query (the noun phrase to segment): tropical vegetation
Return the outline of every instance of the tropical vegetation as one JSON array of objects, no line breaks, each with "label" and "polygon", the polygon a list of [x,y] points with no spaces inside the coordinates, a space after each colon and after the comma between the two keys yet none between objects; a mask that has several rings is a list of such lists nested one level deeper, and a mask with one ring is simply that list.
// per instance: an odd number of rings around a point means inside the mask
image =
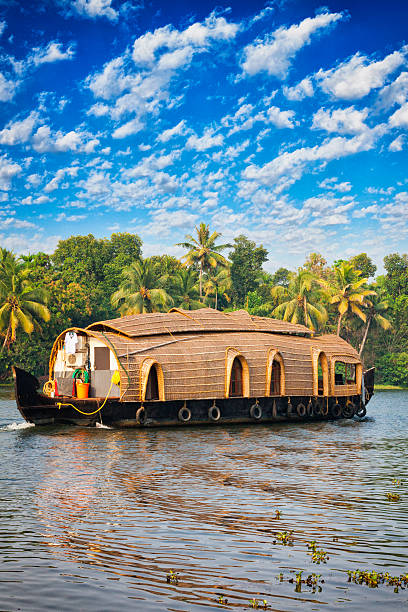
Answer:
[{"label": "tropical vegetation", "polygon": [[38,375],[45,374],[50,349],[54,339],[62,329],[72,326],[84,327],[94,321],[114,318],[121,315],[168,311],[172,307],[192,310],[208,306],[221,310],[246,309],[250,314],[278,318],[305,325],[319,333],[337,334],[349,341],[360,352],[367,368],[376,365],[378,383],[408,386],[408,254],[391,253],[384,258],[384,274],[375,277],[377,266],[366,253],[360,253],[347,260],[337,260],[330,265],[321,253],[310,253],[301,267],[295,271],[280,267],[272,273],[263,268],[268,259],[268,250],[243,235],[239,235],[229,244],[221,242],[222,235],[202,222],[181,244],[180,259],[170,255],[156,255],[144,258],[142,252],[142,241],[136,234],[116,233],[109,238],[97,239],[92,235],[71,237],[60,241],[53,254],[40,253],[21,256],[0,247],[0,380],[9,380],[13,362]]}]

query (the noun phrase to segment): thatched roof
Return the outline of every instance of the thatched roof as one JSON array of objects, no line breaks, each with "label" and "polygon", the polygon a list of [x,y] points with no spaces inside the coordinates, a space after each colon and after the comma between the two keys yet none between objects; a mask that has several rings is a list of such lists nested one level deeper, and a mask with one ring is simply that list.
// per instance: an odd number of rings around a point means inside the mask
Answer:
[{"label": "thatched roof", "polygon": [[280,320],[263,317],[251,316],[247,311],[243,310],[225,313],[209,308],[203,308],[198,310],[191,311],[179,309],[173,309],[166,313],[151,313],[140,315],[130,315],[115,319],[93,323],[86,328],[91,331],[118,332],[130,338],[155,335],[196,332],[203,333],[226,332],[266,332],[287,335],[304,336],[309,337],[313,334],[310,329],[302,325],[290,323]]}]

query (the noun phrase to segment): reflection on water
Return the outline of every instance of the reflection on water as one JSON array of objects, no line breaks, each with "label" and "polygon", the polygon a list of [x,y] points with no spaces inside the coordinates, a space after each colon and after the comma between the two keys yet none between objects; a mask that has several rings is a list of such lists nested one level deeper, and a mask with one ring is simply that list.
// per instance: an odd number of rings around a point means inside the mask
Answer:
[{"label": "reflection on water", "polygon": [[[407,393],[383,393],[376,395],[370,404],[369,416],[362,422],[349,421],[295,425],[216,427],[151,430],[84,429],[75,427],[14,429],[5,427],[19,421],[11,399],[0,396],[0,455],[3,467],[0,503],[1,522],[0,609],[116,610],[120,607],[151,610],[249,609],[250,599],[265,600],[273,610],[325,610],[346,606],[355,611],[392,604],[395,609],[408,605],[407,589],[396,593],[387,585],[374,589],[347,582],[347,570],[372,569],[398,574],[408,571],[407,523],[408,487],[404,477],[408,451],[407,431]],[[329,555],[328,563],[314,564],[306,546],[312,540]],[[321,590],[292,580],[301,569],[305,579],[310,573],[322,574]],[[293,530],[293,546],[281,545],[276,533]],[[170,569],[179,574],[178,585],[165,582]],[[400,502],[388,502],[386,493],[398,491]],[[391,483],[394,477],[403,481],[399,486]]]}]

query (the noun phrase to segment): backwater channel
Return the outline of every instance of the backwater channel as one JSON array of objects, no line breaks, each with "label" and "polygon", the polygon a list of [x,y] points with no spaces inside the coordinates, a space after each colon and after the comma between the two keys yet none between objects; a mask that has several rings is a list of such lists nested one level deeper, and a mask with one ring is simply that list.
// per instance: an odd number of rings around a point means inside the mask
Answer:
[{"label": "backwater channel", "polygon": [[[379,391],[369,403],[367,416],[363,421],[353,420],[292,424],[139,430],[90,429],[71,427],[29,427],[23,423],[14,402],[11,388],[0,389],[0,607],[2,611],[72,610],[83,611],[144,610],[250,610],[250,600],[267,600],[269,610],[380,610],[387,606],[393,610],[408,610],[408,588],[395,593],[393,587],[383,584],[375,588],[348,582],[347,570],[373,570],[398,575],[408,572],[408,391]],[[303,584],[300,589],[291,581],[299,570],[322,575],[321,591]],[[326,563],[314,564],[306,543],[312,540],[330,556]],[[276,533],[293,530],[293,546],[280,544]],[[178,574],[179,584],[168,584],[165,577],[171,569]],[[388,492],[400,494],[400,501],[387,501]]]}]

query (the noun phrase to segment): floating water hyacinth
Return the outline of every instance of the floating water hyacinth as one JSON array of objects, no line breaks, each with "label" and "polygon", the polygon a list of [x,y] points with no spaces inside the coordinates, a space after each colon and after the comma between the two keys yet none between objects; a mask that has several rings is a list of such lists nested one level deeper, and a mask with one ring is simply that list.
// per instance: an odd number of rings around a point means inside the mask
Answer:
[{"label": "floating water hyacinth", "polygon": [[362,571],[357,569],[353,571],[348,571],[348,581],[357,584],[363,584],[368,586],[371,588],[376,588],[381,584],[394,587],[394,592],[398,593],[400,589],[404,589],[408,587],[408,573],[395,576],[390,575],[389,572],[382,573],[374,570],[370,571]]},{"label": "floating water hyacinth", "polygon": [[293,545],[293,531],[282,531],[284,532],[279,532],[275,533],[276,539],[273,544],[279,543],[283,545]]},{"label": "floating water hyacinth", "polygon": [[166,575],[166,579],[167,583],[171,584],[176,585],[180,582],[179,581],[178,573],[177,573],[170,569],[168,574]]}]

